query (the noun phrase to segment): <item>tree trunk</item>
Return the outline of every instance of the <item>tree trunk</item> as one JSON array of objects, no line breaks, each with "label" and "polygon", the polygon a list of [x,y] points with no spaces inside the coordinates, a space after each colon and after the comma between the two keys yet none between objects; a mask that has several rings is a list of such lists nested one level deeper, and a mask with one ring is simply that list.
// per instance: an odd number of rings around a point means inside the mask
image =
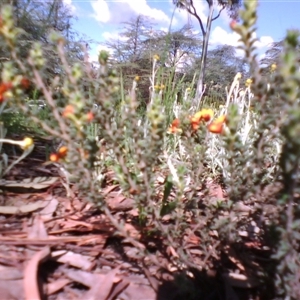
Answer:
[{"label": "tree trunk", "polygon": [[198,109],[199,107],[203,92],[204,92],[204,81],[206,64],[208,48],[209,41],[212,22],[214,9],[213,4],[212,2],[209,7],[209,15],[207,20],[206,31],[204,37],[203,35],[204,40],[202,45],[202,49],[200,67],[200,71],[199,78],[197,83],[196,94],[193,103],[196,107]]}]

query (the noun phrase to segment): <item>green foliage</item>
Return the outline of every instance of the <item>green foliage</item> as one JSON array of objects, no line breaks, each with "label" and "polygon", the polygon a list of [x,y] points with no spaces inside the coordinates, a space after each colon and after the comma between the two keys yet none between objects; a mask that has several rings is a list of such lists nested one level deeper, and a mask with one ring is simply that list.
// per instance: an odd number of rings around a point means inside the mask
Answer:
[{"label": "green foliage", "polygon": [[285,104],[285,114],[281,130],[283,137],[283,145],[280,160],[281,173],[283,185],[283,195],[278,203],[285,212],[281,217],[281,225],[278,229],[281,234],[281,238],[276,257],[280,262],[278,266],[279,277],[277,283],[283,294],[287,295],[292,299],[300,298],[299,279],[298,271],[300,267],[300,261],[299,248],[300,240],[299,221],[300,213],[297,196],[299,192],[299,178],[300,172],[299,157],[299,133],[300,111],[299,105],[300,95],[299,91],[300,77],[300,54],[298,50],[300,45],[299,32],[295,31],[289,31],[284,42],[284,51],[281,57],[281,65],[275,79],[280,85],[275,87],[275,92],[279,94],[281,99]]},{"label": "green foliage", "polygon": [[162,93],[167,107],[170,102],[170,98],[174,99],[182,89],[182,83],[189,80],[182,75],[187,72],[191,65],[200,54],[200,47],[199,49],[200,40],[198,35],[192,33],[192,28],[185,26],[179,30],[166,32],[151,29],[155,26],[146,16],[139,15],[136,18],[124,23],[124,29],[119,35],[122,42],[118,39],[112,39],[106,42],[106,46],[112,50],[112,65],[119,72],[124,90],[129,90],[135,77],[139,75],[139,83],[137,89],[137,97],[140,104],[138,109],[142,112],[145,112],[145,108],[149,102],[151,97],[151,90],[149,93],[149,77],[152,76],[151,71],[153,68],[153,55],[159,55],[159,63],[161,67],[156,74],[156,82],[152,83],[157,89],[164,85],[166,88]]},{"label": "green foliage", "polygon": [[[73,17],[70,10],[62,0],[41,2],[31,1],[16,0],[12,2],[12,9],[13,18],[10,19],[6,18],[7,22],[14,22],[19,33],[12,29],[11,36],[18,34],[18,39],[15,40],[15,51],[17,51],[19,59],[23,61],[27,59],[29,50],[33,43],[39,42],[47,59],[47,64],[43,64],[44,70],[43,75],[50,83],[50,79],[61,75],[63,71],[61,67],[57,53],[54,52],[52,42],[48,34],[53,30],[60,32],[60,36],[63,36],[66,42],[65,46],[67,50],[67,55],[72,63],[83,60],[83,50],[80,44],[84,41],[80,38],[78,38],[71,28],[72,21]],[[8,45],[13,46],[9,44],[2,44],[0,50],[1,63],[12,59],[7,50]],[[32,97],[32,91],[28,90],[29,96]],[[6,7],[2,4],[4,11]],[[32,51],[39,51],[37,48]],[[0,65],[0,70],[2,69]]]},{"label": "green foliage", "polygon": [[[3,122],[4,125],[7,131],[7,135],[10,136],[17,134],[35,133],[35,134],[39,135],[43,135],[46,133],[36,124],[37,123],[27,118],[29,117],[22,112],[18,112],[14,111],[16,112],[6,112],[2,113],[0,117],[0,121]],[[42,121],[44,121],[48,119],[50,114],[48,109],[40,109],[37,114],[37,117]]]},{"label": "green foliage", "polygon": [[213,81],[215,85],[216,84],[223,88],[231,85],[232,80],[238,72],[242,73],[243,77],[246,77],[245,63],[243,59],[237,57],[236,52],[234,47],[226,45],[221,45],[223,46],[219,46],[212,50],[209,50],[208,53],[206,71],[206,81],[209,82]]}]

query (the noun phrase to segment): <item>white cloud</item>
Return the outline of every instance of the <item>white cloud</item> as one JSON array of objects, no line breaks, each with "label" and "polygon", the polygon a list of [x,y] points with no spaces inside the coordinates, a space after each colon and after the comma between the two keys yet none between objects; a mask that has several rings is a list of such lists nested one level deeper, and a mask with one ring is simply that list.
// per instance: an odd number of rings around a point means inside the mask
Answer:
[{"label": "white cloud", "polygon": [[[210,41],[210,46],[213,47],[219,45],[229,45],[234,47],[238,47],[240,44],[239,40],[240,36],[235,32],[228,32],[222,28],[218,26],[216,27],[215,27],[211,34]],[[256,48],[259,55],[260,58],[266,50],[273,42],[273,38],[270,36],[262,36],[253,44]],[[241,49],[236,49],[236,52],[237,56],[244,57],[244,51]],[[254,37],[256,37],[256,33],[254,33]]]},{"label": "white cloud", "polygon": [[170,17],[161,10],[156,8],[150,7],[146,0],[120,0],[116,2],[114,1],[96,0],[98,1],[91,1],[91,4],[94,11],[94,18],[102,23],[109,23],[107,22],[116,23],[120,23],[128,20],[138,15],[143,15],[149,17],[155,21],[161,23],[170,23]]},{"label": "white cloud", "polygon": [[238,39],[239,41],[239,35],[235,32],[231,32],[229,33],[221,27],[217,26],[218,27],[215,27],[211,33],[210,42],[211,45],[225,45],[238,46],[239,44]]},{"label": "white cloud", "polygon": [[109,9],[107,2],[103,0],[98,0],[96,1],[92,1],[91,4],[94,11],[95,12],[94,17],[97,21],[99,21],[103,23],[107,23],[111,18],[110,10]]},{"label": "white cloud", "polygon": [[160,27],[160,30],[165,33],[168,33],[169,32],[169,28],[167,27]]},{"label": "white cloud", "polygon": [[270,36],[263,36],[261,37],[260,37],[258,41],[254,44],[255,47],[260,48],[270,47],[271,45],[274,41],[272,37]]},{"label": "white cloud", "polygon": [[128,39],[128,37],[124,36],[122,36],[118,33],[120,32],[111,32],[107,31],[102,33],[102,38],[103,36],[104,40],[108,40],[113,39],[111,40],[127,41]]},{"label": "white cloud", "polygon": [[[239,40],[240,36],[235,32],[228,32],[222,28],[218,26],[216,27],[215,27],[211,34],[210,40],[210,44],[213,45],[230,45],[235,47],[239,45],[240,44]],[[258,49],[271,46],[269,45],[274,42],[273,38],[270,36],[262,36],[256,41],[254,45]],[[254,37],[256,37],[256,33],[254,33]]]},{"label": "white cloud", "polygon": [[157,21],[162,22],[166,22],[166,23],[170,22],[170,18],[161,10],[156,8],[153,8],[148,5],[146,0],[124,0],[121,2],[127,3],[132,10],[133,11],[137,14],[142,14],[151,18],[152,18]]}]

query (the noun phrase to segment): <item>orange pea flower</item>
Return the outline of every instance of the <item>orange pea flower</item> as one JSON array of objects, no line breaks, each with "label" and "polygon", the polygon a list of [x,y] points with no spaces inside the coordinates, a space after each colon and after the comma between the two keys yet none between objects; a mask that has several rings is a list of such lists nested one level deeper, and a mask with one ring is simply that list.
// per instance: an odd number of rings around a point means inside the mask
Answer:
[{"label": "orange pea flower", "polygon": [[49,158],[50,160],[50,161],[54,162],[58,162],[59,160],[59,156],[55,153],[51,153]]},{"label": "orange pea flower", "polygon": [[222,115],[220,116],[207,126],[207,127],[210,132],[219,134],[223,133],[224,127],[224,123],[226,123],[227,119],[226,115]]},{"label": "orange pea flower", "polygon": [[31,83],[30,82],[28,78],[23,77],[21,80],[20,84],[23,89],[27,90],[29,88]]},{"label": "orange pea flower", "polygon": [[208,130],[213,133],[221,134],[223,131],[224,124],[222,123],[217,123],[213,122],[207,126]]},{"label": "orange pea flower", "polygon": [[0,86],[0,103],[4,101],[5,97],[4,98],[4,93],[5,93],[11,89],[12,89],[13,86],[11,82],[7,82],[9,83],[1,83]]},{"label": "orange pea flower", "polygon": [[66,146],[62,146],[62,148],[61,146],[57,152],[58,157],[59,155],[59,158],[63,158],[67,155],[68,149]]},{"label": "orange pea flower", "polygon": [[92,112],[88,112],[86,116],[87,121],[90,122],[94,119],[94,114]]},{"label": "orange pea flower", "polygon": [[202,111],[200,111],[196,113],[195,112],[194,116],[193,116],[190,118],[192,122],[196,122],[194,123],[199,122],[200,122],[202,118]]},{"label": "orange pea flower", "polygon": [[11,82],[7,82],[9,83],[1,83],[0,86],[0,92],[1,96],[3,94],[12,88],[13,86]]},{"label": "orange pea flower", "polygon": [[168,130],[168,133],[179,133],[183,131],[179,128],[180,124],[180,120],[177,118],[173,120]]},{"label": "orange pea flower", "polygon": [[211,109],[203,109],[201,110],[202,114],[202,119],[207,122],[211,120],[214,114],[213,110]]},{"label": "orange pea flower", "polygon": [[67,118],[73,115],[75,111],[75,109],[73,105],[67,105],[64,110],[62,114],[64,116],[62,117],[67,117]]},{"label": "orange pea flower", "polygon": [[190,121],[193,132],[194,131],[198,130],[200,122],[201,122],[201,118],[200,118],[193,116],[194,117],[190,117]]},{"label": "orange pea flower", "polygon": [[200,122],[203,120],[206,122],[210,121],[214,114],[212,109],[202,109],[201,111],[197,112],[194,116],[190,117],[191,127],[192,125],[192,130],[194,131],[198,130]]},{"label": "orange pea flower", "polygon": [[61,159],[65,158],[67,154],[68,150],[69,149],[65,146],[63,146],[58,149],[57,153],[51,153],[49,159],[53,162],[57,162]]},{"label": "orange pea flower", "polygon": [[227,121],[227,116],[226,115],[222,115],[220,116],[213,121],[213,122],[218,123],[226,123]]}]

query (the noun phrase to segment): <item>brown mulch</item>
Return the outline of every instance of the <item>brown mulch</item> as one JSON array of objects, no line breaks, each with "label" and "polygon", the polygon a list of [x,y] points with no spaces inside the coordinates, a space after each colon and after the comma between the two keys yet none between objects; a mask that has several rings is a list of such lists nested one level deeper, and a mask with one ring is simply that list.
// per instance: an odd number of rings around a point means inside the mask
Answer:
[{"label": "brown mulch", "polygon": [[[68,199],[59,179],[42,189],[29,188],[1,187],[3,191],[0,197],[0,207],[17,207],[15,213],[0,213],[0,299],[84,299],[111,300],[115,299],[134,300],[217,299],[248,299],[252,288],[256,288],[259,284],[256,280],[243,275],[245,268],[232,248],[227,250],[230,264],[239,270],[235,277],[230,272],[222,277],[212,273],[192,271],[187,275],[174,266],[170,267],[169,262],[159,248],[159,236],[155,242],[147,238],[129,219],[134,216],[133,200],[122,195],[118,186],[113,184],[112,173],[107,172],[107,185],[103,191],[109,206],[116,219],[125,222],[125,226],[131,237],[136,238],[148,252],[148,258],[142,260],[140,250],[127,240],[120,237],[105,215],[100,212],[95,206],[84,199],[78,198],[75,186],[73,187],[74,197]],[[45,166],[46,152],[52,141],[40,139],[36,143],[36,149],[30,156],[12,169],[5,179],[23,182],[24,178],[43,178],[60,177],[56,166],[50,165]],[[221,199],[224,195],[220,185],[213,183],[211,187],[212,197]],[[200,243],[196,236],[191,235],[187,245]],[[248,248],[260,248],[254,243],[249,243]],[[196,248],[188,246],[195,252],[195,263],[198,258]],[[175,255],[170,246],[169,255]],[[11,153],[12,158],[19,153]]]}]

